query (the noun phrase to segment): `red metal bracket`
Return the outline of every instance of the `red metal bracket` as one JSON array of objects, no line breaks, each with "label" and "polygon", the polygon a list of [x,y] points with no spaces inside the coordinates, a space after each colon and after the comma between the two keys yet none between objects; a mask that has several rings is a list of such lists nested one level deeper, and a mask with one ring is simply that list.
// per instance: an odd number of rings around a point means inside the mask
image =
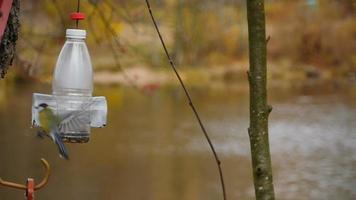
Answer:
[{"label": "red metal bracket", "polygon": [[0,0],[0,41],[1,41],[6,27],[10,11],[12,6],[13,0]]}]

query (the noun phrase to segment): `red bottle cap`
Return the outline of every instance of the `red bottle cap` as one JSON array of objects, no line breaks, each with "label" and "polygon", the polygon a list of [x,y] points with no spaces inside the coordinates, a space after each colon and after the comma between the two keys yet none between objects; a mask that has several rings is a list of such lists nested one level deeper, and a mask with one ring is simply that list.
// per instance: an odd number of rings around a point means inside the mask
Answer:
[{"label": "red bottle cap", "polygon": [[75,12],[70,14],[70,18],[73,20],[84,20],[85,18],[85,14],[80,12]]}]

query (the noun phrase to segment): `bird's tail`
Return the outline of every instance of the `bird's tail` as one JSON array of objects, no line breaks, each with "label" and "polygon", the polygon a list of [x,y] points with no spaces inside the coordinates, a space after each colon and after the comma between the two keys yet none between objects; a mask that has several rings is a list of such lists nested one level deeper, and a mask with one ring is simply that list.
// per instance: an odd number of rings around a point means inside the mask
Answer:
[{"label": "bird's tail", "polygon": [[69,160],[68,152],[60,136],[57,132],[53,132],[53,137],[54,141],[57,146],[61,157],[67,160]]}]

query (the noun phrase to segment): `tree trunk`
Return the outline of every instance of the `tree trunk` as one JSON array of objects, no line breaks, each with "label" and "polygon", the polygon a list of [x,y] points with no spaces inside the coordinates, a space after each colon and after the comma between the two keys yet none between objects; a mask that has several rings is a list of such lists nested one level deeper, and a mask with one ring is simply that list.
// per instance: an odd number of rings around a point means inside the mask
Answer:
[{"label": "tree trunk", "polygon": [[252,159],[253,172],[256,200],[270,200],[274,199],[274,193],[271,162],[268,135],[268,116],[272,109],[267,103],[266,75],[267,71],[266,56],[266,44],[265,21],[264,0],[247,0],[247,13],[248,21],[249,43],[249,48],[250,70],[248,74],[250,89],[250,126],[248,130],[250,138],[251,153]]},{"label": "tree trunk", "polygon": [[13,0],[12,7],[9,16],[6,29],[5,29],[3,37],[1,41],[0,48],[0,79],[4,77],[6,73],[8,68],[12,63],[15,53],[16,42],[18,38],[18,34],[20,25],[19,20],[19,14],[20,0]]}]

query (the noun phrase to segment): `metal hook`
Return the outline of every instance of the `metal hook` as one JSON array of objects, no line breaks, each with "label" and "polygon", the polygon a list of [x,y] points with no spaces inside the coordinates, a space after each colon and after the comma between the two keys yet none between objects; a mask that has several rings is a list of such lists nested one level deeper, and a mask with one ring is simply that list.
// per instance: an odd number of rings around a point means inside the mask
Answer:
[{"label": "metal hook", "polygon": [[[41,158],[41,161],[44,166],[45,170],[45,173],[44,177],[41,182],[34,187],[34,190],[37,190],[42,188],[47,184],[50,174],[50,166],[48,162],[43,158]],[[24,190],[26,190],[28,189],[26,185],[15,183],[7,181],[4,181],[4,180],[0,178],[0,185],[7,187]]]}]

